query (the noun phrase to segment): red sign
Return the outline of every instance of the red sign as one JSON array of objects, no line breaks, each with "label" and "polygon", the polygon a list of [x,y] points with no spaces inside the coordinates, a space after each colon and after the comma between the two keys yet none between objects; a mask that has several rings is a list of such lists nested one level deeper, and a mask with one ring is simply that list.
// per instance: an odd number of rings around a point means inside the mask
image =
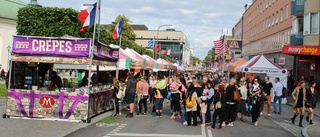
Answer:
[{"label": "red sign", "polygon": [[285,45],[282,50],[282,53],[286,54],[301,55],[309,55],[320,56],[320,46],[293,46]]},{"label": "red sign", "polygon": [[298,58],[298,62],[301,63],[315,63],[317,61],[313,59],[312,59]]},{"label": "red sign", "polygon": [[48,96],[43,96],[45,97],[41,97],[39,102],[40,104],[41,105],[46,108],[48,108],[52,107],[55,103],[55,101],[52,97]]},{"label": "red sign", "polygon": [[316,71],[316,63],[311,63],[310,66],[310,70],[315,71]]}]

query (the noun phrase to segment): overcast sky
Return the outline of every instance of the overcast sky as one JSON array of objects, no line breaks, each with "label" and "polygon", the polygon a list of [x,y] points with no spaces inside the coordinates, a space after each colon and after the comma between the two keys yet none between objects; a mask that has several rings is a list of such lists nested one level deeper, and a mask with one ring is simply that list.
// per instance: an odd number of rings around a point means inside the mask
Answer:
[{"label": "overcast sky", "polygon": [[[195,55],[201,59],[205,57],[208,51],[213,47],[213,41],[219,38],[223,28],[227,34],[227,28],[230,35],[233,27],[240,18],[244,11],[244,4],[253,2],[250,0],[102,0],[101,24],[108,24],[115,20],[118,15],[124,15],[128,18],[135,24],[144,24],[151,30],[157,30],[160,25],[167,24],[172,24],[176,30],[179,30],[184,32],[191,44],[191,48],[195,48]],[[39,4],[46,7],[70,7],[80,11],[82,4],[87,3],[93,3],[98,0],[38,0]],[[21,0],[29,4],[30,0]]]}]

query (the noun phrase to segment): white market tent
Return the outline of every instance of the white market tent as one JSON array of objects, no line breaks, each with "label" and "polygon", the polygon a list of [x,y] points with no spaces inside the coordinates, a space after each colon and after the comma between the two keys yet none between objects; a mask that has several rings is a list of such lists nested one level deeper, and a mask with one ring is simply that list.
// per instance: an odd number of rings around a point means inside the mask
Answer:
[{"label": "white market tent", "polygon": [[[278,65],[272,62],[267,58],[263,55],[256,55],[258,56],[254,56],[254,57],[244,64],[240,66],[235,68],[235,71],[240,72],[249,73],[253,73],[266,74],[266,76],[269,76],[270,80],[270,81],[273,85],[275,84],[274,79],[277,77],[281,78],[280,79],[280,83],[282,83],[284,87],[287,87],[287,83],[288,73],[287,69],[284,69],[282,68]],[[286,101],[282,101],[282,103],[286,103]]]}]

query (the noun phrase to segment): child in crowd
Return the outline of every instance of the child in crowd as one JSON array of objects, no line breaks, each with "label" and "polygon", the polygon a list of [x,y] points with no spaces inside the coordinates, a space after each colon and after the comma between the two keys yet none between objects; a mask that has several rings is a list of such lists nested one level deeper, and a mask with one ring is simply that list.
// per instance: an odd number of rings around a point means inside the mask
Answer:
[{"label": "child in crowd", "polygon": [[202,123],[200,126],[205,126],[205,117],[206,119],[205,115],[207,110],[207,104],[206,103],[207,97],[203,95],[203,97],[202,95],[199,99],[199,104],[201,109]]}]

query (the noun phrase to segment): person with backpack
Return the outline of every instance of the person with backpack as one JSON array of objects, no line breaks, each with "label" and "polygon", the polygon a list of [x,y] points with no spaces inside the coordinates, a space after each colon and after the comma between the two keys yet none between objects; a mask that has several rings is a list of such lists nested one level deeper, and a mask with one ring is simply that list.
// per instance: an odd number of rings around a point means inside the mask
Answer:
[{"label": "person with backpack", "polygon": [[167,97],[168,93],[167,88],[167,80],[162,73],[159,73],[159,76],[160,80],[158,81],[157,82],[155,86],[156,90],[155,93],[154,97],[155,95],[155,102],[154,106],[155,104],[156,114],[152,116],[154,117],[152,118],[157,118],[161,117],[162,109],[163,107],[164,97]]},{"label": "person with backpack", "polygon": [[198,98],[197,94],[194,89],[193,87],[192,89],[188,90],[188,95],[186,99],[186,104],[187,120],[187,125],[190,126],[191,126],[191,119],[193,119],[193,126],[197,126],[197,106],[198,108],[197,102]]}]

